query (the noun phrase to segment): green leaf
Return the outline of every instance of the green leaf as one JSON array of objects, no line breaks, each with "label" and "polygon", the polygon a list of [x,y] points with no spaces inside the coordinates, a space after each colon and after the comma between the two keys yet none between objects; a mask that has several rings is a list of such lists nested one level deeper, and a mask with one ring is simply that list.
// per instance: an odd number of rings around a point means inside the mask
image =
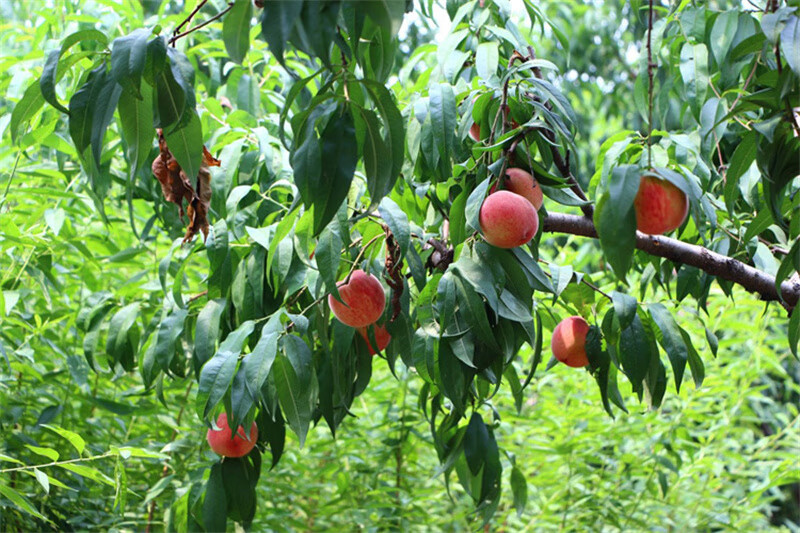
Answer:
[{"label": "green leaf", "polygon": [[0,483],[0,494],[21,510],[41,520],[51,523],[52,522],[36,510],[34,506],[27,498],[3,483]]},{"label": "green leaf", "polygon": [[466,320],[469,324],[476,338],[484,343],[492,349],[496,351],[500,350],[489,322],[485,306],[483,301],[467,282],[463,281],[461,277],[456,277],[455,280],[458,291],[458,301]]},{"label": "green leaf", "polygon": [[609,400],[609,383],[610,359],[608,352],[602,349],[601,336],[599,328],[591,326],[586,338],[585,348],[591,371],[600,389],[601,399],[605,410],[613,419],[615,415],[612,410]]},{"label": "green leaf", "polygon": [[295,335],[288,335],[282,339],[282,350],[275,359],[273,366],[276,387],[282,411],[288,423],[299,439],[301,448],[304,444],[312,415],[312,407],[313,393],[312,382],[313,374],[310,349],[302,339]]},{"label": "green leaf", "polygon": [[56,426],[45,424],[40,425],[52,431],[65,439],[75,448],[79,455],[84,451],[86,445],[84,439],[76,433],[66,429]]},{"label": "green leaf", "polygon": [[314,220],[314,233],[319,234],[326,225],[332,220],[348,193],[358,159],[357,146],[352,116],[341,108],[337,108],[329,119],[318,141],[312,124],[306,125],[306,136],[303,142],[290,157],[294,171],[295,182],[307,207],[313,206]]},{"label": "green leaf", "polygon": [[60,455],[56,450],[49,448],[42,447],[26,444],[25,447],[37,454],[46,457],[52,461],[57,461]]},{"label": "green leaf", "polygon": [[637,307],[637,300],[631,296],[614,290],[611,295],[615,314],[619,321],[620,327],[623,329],[629,326],[636,313]]},{"label": "green leaf", "polygon": [[486,81],[496,74],[499,61],[498,46],[497,42],[492,41],[490,42],[484,42],[479,44],[477,49],[475,63],[478,76]]},{"label": "green leaf", "polygon": [[261,390],[269,375],[277,355],[278,341],[278,336],[282,327],[279,316],[276,320],[270,319],[262,330],[260,339],[250,354],[245,357],[243,363],[246,363],[245,370],[246,383],[252,395],[256,397],[261,394]]},{"label": "green leaf", "polygon": [[214,463],[211,468],[209,477],[206,483],[205,497],[203,503],[202,513],[203,521],[206,531],[215,532],[227,531],[227,498],[222,476],[222,463]]},{"label": "green leaf", "polygon": [[[688,362],[696,388],[700,387],[704,381],[705,371],[703,362],[694,346],[688,333],[683,328],[679,328],[682,337],[688,351]],[[712,353],[716,354],[716,349],[715,345],[712,345]],[[707,328],[706,332],[711,332]]]},{"label": "green leaf", "polygon": [[[55,93],[55,85],[60,77],[58,68],[60,59],[64,52],[73,45],[79,42],[89,40],[95,40],[106,46],[108,41],[105,34],[95,29],[89,29],[76,32],[68,36],[63,40],[62,45],[59,49],[50,52],[46,61],[41,77],[39,81],[41,93],[46,101],[64,113],[70,113],[67,109],[59,103]],[[104,65],[100,66],[105,69]]]},{"label": "green leaf", "polygon": [[254,322],[247,321],[231,332],[221,344],[216,354],[202,367],[199,380],[199,388],[196,400],[197,413],[201,418],[206,419],[211,411],[215,408],[227,391],[234,376],[239,356],[248,338],[255,326]]},{"label": "green leaf", "polygon": [[250,28],[252,16],[252,0],[235,0],[231,9],[223,19],[222,36],[227,53],[234,62],[241,64],[246,56],[250,46]]},{"label": "green leaf", "polygon": [[594,221],[603,251],[605,256],[618,278],[624,279],[630,266],[636,242],[636,218],[633,206],[633,201],[639,186],[640,177],[638,168],[631,165],[625,165],[614,169],[610,178],[608,190],[601,195],[595,210]]},{"label": "green leaf", "polygon": [[[135,328],[135,324],[139,311],[139,303],[132,303],[119,310],[112,318],[109,324],[109,332],[106,344],[106,351],[109,356],[112,369],[119,362],[125,370],[129,371],[133,369],[134,355],[138,348],[138,328]],[[128,336],[133,328],[136,330],[133,340]]]},{"label": "green leaf", "polygon": [[[375,113],[371,110],[361,109],[355,106],[351,106],[355,123],[357,135],[360,139],[360,143],[370,200],[374,204],[388,194],[394,181],[391,175],[391,147],[386,143],[380,130],[380,124]],[[358,133],[363,130],[363,134]]]},{"label": "green leaf", "polygon": [[[184,309],[176,309],[160,322],[153,350],[154,359],[162,370],[167,373],[176,352],[176,344],[178,340],[183,332],[185,320],[188,315],[188,310]],[[147,373],[151,376],[156,375]],[[145,378],[145,381],[151,381]]]},{"label": "green leaf", "polygon": [[338,221],[334,220],[326,226],[320,235],[314,258],[325,286],[326,291],[332,293],[337,300],[341,301],[336,285],[337,279],[337,272],[342,255],[343,243],[339,230],[339,225]]},{"label": "green leaf", "polygon": [[148,46],[148,39],[152,32],[143,28],[138,28],[128,35],[115,39],[112,43],[112,49],[110,63],[110,77],[124,88],[133,96],[140,97],[141,79],[145,68]]},{"label": "green leaf", "polygon": [[788,329],[788,339],[790,350],[796,359],[798,356],[798,343],[800,340],[800,312],[798,312],[796,307],[789,320]]},{"label": "green leaf", "polygon": [[705,95],[709,85],[708,58],[708,50],[704,44],[697,44],[685,43],[681,49],[680,64],[679,68],[686,88],[687,98],[692,106],[692,110],[696,119],[699,118],[699,112],[705,100]]},{"label": "green leaf", "polygon": [[711,50],[717,62],[718,68],[724,68],[726,59],[735,36],[738,23],[739,13],[734,10],[730,11],[724,11],[718,15],[711,30],[710,39]]},{"label": "green leaf", "polygon": [[491,181],[491,180],[487,178],[475,187],[475,188],[470,194],[466,201],[465,210],[465,215],[467,227],[471,230],[476,231],[480,231],[480,224],[479,220],[481,208]]},{"label": "green leaf", "polygon": [[374,104],[383,120],[384,126],[384,136],[385,144],[391,148],[391,169],[389,182],[385,185],[390,191],[403,166],[405,157],[405,132],[404,121],[392,94],[383,84],[370,80],[362,80],[362,84],[368,89]]},{"label": "green leaf", "polygon": [[202,161],[203,155],[203,134],[201,121],[193,109],[189,111],[189,120],[177,130],[164,129],[164,136],[170,151],[189,179],[193,184],[199,172]]},{"label": "green leaf", "polygon": [[755,160],[757,149],[757,132],[750,131],[743,135],[731,158],[726,174],[726,179],[724,189],[725,204],[730,214],[734,214],[735,203],[739,195],[739,181]]},{"label": "green leaf", "polygon": [[16,143],[20,132],[21,125],[26,122],[30,121],[37,112],[44,105],[44,99],[38,82],[33,82],[28,86],[21,99],[17,102],[12,111],[9,126],[9,131],[11,132],[12,142]]},{"label": "green leaf", "polygon": [[667,353],[671,363],[675,380],[676,390],[679,394],[681,384],[687,361],[689,357],[688,349],[681,334],[680,329],[674,318],[664,306],[658,303],[648,305],[648,310],[656,325],[662,333],[661,344]]},{"label": "green leaf", "polygon": [[647,374],[650,363],[651,353],[651,349],[644,326],[637,313],[633,318],[631,325],[627,328],[621,330],[618,353],[622,367],[632,384],[635,391],[641,390],[642,381]]},{"label": "green leaf", "polygon": [[91,146],[96,166],[99,168],[102,152],[103,140],[108,126],[112,119],[122,90],[121,86],[112,79],[104,69],[102,79],[98,78],[99,89],[91,102],[91,112],[92,116],[91,131]]},{"label": "green leaf", "polygon": [[477,412],[473,412],[464,435],[463,445],[464,447],[464,455],[468,466],[473,475],[477,475],[483,466],[488,452],[490,438],[489,431],[482,418]]},{"label": "green leaf", "polygon": [[785,26],[781,32],[780,37],[780,46],[782,57],[786,62],[797,77],[800,77],[800,18],[793,15],[787,21]]},{"label": "green leaf", "polygon": [[[228,516],[248,529],[256,511],[256,487],[259,474],[260,458],[256,468],[250,461],[250,457],[232,458],[226,459],[222,464],[222,477],[227,500]],[[256,452],[255,457],[259,457]]]},{"label": "green leaf", "polygon": [[297,20],[303,7],[303,0],[277,0],[273,1],[265,2],[261,18],[262,30],[262,34],[268,45],[270,51],[277,60],[284,65],[284,47],[288,41]]},{"label": "green leaf", "polygon": [[65,113],[70,112],[58,100],[55,93],[56,75],[59,60],[61,56],[60,50],[52,50],[49,54],[45,63],[41,77],[38,84],[39,89],[39,93],[43,96],[44,100],[51,104],[52,106]]},{"label": "green leaf", "polygon": [[158,80],[166,67],[167,61],[167,46],[164,36],[155,36],[147,45],[145,63],[143,74],[144,79],[152,86],[155,87]]},{"label": "green leaf", "polygon": [[515,465],[511,472],[510,481],[513,498],[513,506],[517,513],[517,518],[521,517],[524,512],[527,502],[528,497],[527,484],[525,477],[519,469]]},{"label": "green leaf", "polygon": [[130,167],[130,173],[131,179],[140,169],[144,167],[151,151],[155,134],[152,118],[153,108],[153,97],[151,85],[145,84],[140,87],[140,99],[124,91],[120,96],[118,104],[118,109],[122,134],[127,146],[127,156]]},{"label": "green leaf", "polygon": [[378,209],[381,217],[388,226],[400,248],[401,258],[405,257],[407,251],[410,245],[410,229],[408,217],[395,201],[390,198],[386,197],[381,202]]},{"label": "green leaf", "polygon": [[195,328],[194,347],[194,366],[198,378],[201,367],[215,354],[217,341],[219,337],[221,319],[226,306],[226,299],[214,299],[208,301],[198,315]]},{"label": "green leaf", "polygon": [[82,155],[84,151],[92,143],[93,119],[93,104],[97,99],[105,80],[105,65],[101,66],[91,71],[85,83],[74,93],[69,102],[69,132],[78,154]]},{"label": "green leaf", "polygon": [[455,141],[455,131],[457,123],[457,115],[454,92],[449,84],[440,83],[432,86],[429,93],[429,108],[433,137],[433,145],[438,152],[441,160],[446,161],[448,166]]}]

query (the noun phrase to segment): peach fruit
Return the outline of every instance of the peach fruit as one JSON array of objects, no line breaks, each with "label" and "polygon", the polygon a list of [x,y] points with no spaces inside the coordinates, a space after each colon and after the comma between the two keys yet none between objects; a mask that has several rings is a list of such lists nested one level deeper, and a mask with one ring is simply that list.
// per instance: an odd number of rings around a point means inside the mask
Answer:
[{"label": "peach fruit", "polygon": [[379,324],[375,324],[374,329],[374,335],[377,346],[377,351],[372,345],[369,339],[368,331],[366,327],[358,328],[358,331],[367,344],[370,355],[374,355],[378,352],[382,352],[388,345],[391,339],[391,336],[386,329],[386,328]]},{"label": "peach fruit", "polygon": [[480,209],[479,218],[480,227],[487,242],[499,248],[512,248],[526,244],[535,236],[539,225],[538,215],[532,204],[524,197],[506,190],[501,190],[489,195],[484,201]]},{"label": "peach fruit", "polygon": [[358,269],[353,272],[348,283],[341,281],[337,285],[342,302],[337,300],[332,295],[328,295],[328,302],[331,309],[336,318],[346,325],[357,328],[364,327],[374,323],[380,318],[383,313],[385,305],[385,295],[381,283],[375,276]]},{"label": "peach fruit", "polygon": [[669,181],[661,179],[651,174],[646,174],[642,176],[637,194],[634,200],[634,205],[637,222],[637,229],[643,233],[659,235],[672,231],[680,226],[688,216],[689,202],[685,193]]},{"label": "peach fruit", "polygon": [[213,451],[218,454],[225,457],[241,457],[247,455],[255,445],[258,435],[257,424],[253,422],[250,429],[249,436],[244,434],[244,428],[240,425],[238,428],[237,433],[232,439],[232,432],[228,422],[226,413],[224,412],[217,417],[216,424],[220,429],[218,430],[209,429],[207,433],[207,441]]},{"label": "peach fruit", "polygon": [[581,316],[571,316],[563,320],[558,324],[553,332],[551,340],[551,350],[556,359],[565,364],[571,367],[583,367],[589,364],[585,348],[586,339],[589,329],[588,323]]},{"label": "peach fruit", "polygon": [[[531,174],[524,170],[519,168],[509,168],[506,172],[506,176],[504,182],[504,189],[516,194],[520,195],[526,198],[533,206],[537,210],[543,205],[543,192],[537,181]],[[490,194],[493,194],[496,190],[498,184],[494,184],[490,190]]]}]

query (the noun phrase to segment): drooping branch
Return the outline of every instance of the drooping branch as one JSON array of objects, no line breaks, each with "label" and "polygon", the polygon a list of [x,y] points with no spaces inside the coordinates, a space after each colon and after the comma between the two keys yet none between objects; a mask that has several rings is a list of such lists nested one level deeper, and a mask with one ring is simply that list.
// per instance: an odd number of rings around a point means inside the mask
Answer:
[{"label": "drooping branch", "polygon": [[[714,276],[737,284],[749,291],[757,293],[766,301],[780,301],[775,285],[775,277],[735,259],[717,253],[700,246],[663,236],[648,235],[637,231],[636,248],[649,254],[698,268]],[[557,213],[550,213],[542,222],[543,232],[564,233],[594,238],[598,237],[596,229],[591,219],[582,216]],[[800,283],[792,281],[785,281],[780,285],[785,309],[791,312],[800,300]]]}]

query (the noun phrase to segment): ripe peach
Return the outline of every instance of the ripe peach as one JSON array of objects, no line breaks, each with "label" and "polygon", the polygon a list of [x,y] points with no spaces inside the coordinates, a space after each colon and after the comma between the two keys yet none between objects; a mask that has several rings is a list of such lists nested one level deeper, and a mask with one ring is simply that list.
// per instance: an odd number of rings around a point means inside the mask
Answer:
[{"label": "ripe peach", "polygon": [[553,332],[551,340],[551,350],[556,359],[571,367],[583,367],[589,364],[585,348],[586,337],[589,330],[589,325],[581,316],[571,316],[563,320],[558,324]]},{"label": "ripe peach", "polygon": [[[506,172],[506,177],[504,183],[504,189],[524,197],[538,210],[543,205],[543,193],[541,187],[539,187],[538,182],[531,174],[520,168],[509,168]],[[498,184],[494,184],[490,190],[490,194],[493,194],[496,190]]]},{"label": "ripe peach", "polygon": [[658,235],[672,231],[680,226],[687,217],[689,206],[689,202],[685,193],[669,181],[661,179],[651,174],[644,174],[641,179],[638,191],[634,201],[638,230],[644,233]]},{"label": "ripe peach", "polygon": [[373,347],[369,339],[368,331],[366,327],[358,328],[359,333],[364,339],[368,347],[370,355],[374,355],[378,352],[382,352],[388,345],[391,339],[391,336],[386,329],[386,328],[379,324],[375,324],[374,329],[374,335],[378,350]]},{"label": "ripe peach", "polygon": [[354,271],[350,277],[349,283],[339,282],[337,286],[342,302],[336,300],[332,295],[328,295],[328,303],[333,313],[342,323],[355,328],[364,327],[374,323],[380,318],[383,313],[385,304],[385,296],[381,282],[374,276],[359,269]]},{"label": "ripe peach", "polygon": [[237,430],[237,434],[232,438],[232,432],[228,422],[226,413],[224,412],[217,417],[216,424],[221,430],[209,429],[207,433],[207,441],[213,451],[218,454],[225,457],[241,457],[247,455],[255,445],[258,435],[258,430],[255,422],[252,423],[249,434],[249,438],[244,432],[244,428],[240,425]]},{"label": "ripe peach", "polygon": [[479,221],[481,229],[487,242],[500,248],[513,248],[527,243],[535,236],[539,225],[538,214],[530,202],[524,197],[509,191],[501,190],[489,195],[484,201],[479,214]]},{"label": "ripe peach", "polygon": [[473,123],[471,127],[470,126],[469,134],[472,139],[477,142],[481,140],[480,131],[480,127],[478,123]]}]

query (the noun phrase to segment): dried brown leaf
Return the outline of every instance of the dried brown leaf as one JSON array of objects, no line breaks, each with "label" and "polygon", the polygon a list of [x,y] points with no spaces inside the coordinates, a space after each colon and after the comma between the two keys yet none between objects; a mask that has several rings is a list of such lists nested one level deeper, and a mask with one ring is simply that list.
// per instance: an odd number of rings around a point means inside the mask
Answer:
[{"label": "dried brown leaf", "polygon": [[202,232],[205,240],[208,234],[209,223],[207,218],[211,196],[211,179],[210,166],[220,166],[220,161],[212,156],[205,146],[203,146],[203,162],[197,176],[195,186],[174,158],[168,148],[162,130],[158,129],[159,154],[152,164],[152,172],[160,182],[164,198],[169,202],[175,203],[179,208],[179,212],[182,220],[184,214],[183,203],[185,199],[187,203],[188,226],[183,241],[185,243],[191,241],[198,232]]}]

